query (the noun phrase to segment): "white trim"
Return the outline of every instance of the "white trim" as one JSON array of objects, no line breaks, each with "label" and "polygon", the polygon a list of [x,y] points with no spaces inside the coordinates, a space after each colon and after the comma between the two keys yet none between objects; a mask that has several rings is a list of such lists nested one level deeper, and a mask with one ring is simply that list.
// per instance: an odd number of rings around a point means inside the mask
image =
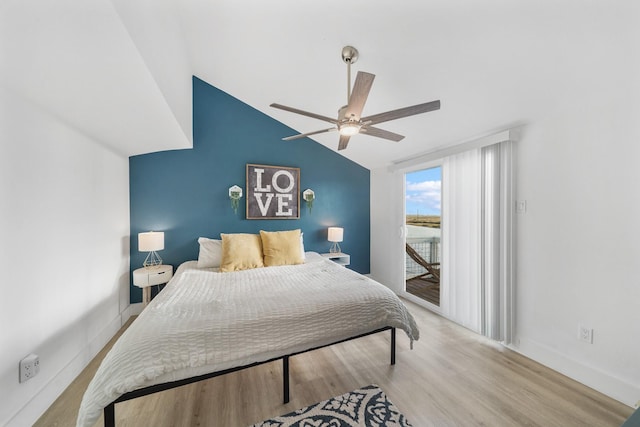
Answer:
[{"label": "white trim", "polygon": [[[409,168],[404,168],[397,171],[406,175],[407,174],[424,170],[440,167],[442,167],[444,162],[442,157],[438,159],[434,159],[429,161],[425,163],[416,164]],[[405,178],[405,184],[406,182],[406,176]],[[405,192],[406,194],[406,187]]]},{"label": "white trim", "polygon": [[513,128],[495,133],[470,139],[464,142],[442,147],[408,158],[398,160],[391,162],[394,163],[387,168],[391,172],[402,171],[404,172],[411,169],[430,162],[436,161],[445,157],[460,153],[474,149],[509,141],[516,142],[519,138],[519,128]]},{"label": "white trim", "polygon": [[127,308],[122,314],[122,325],[124,325],[129,318],[133,316],[136,316],[140,314],[144,308],[144,304],[142,303],[136,303],[134,304],[130,304]]},{"label": "white trim", "polygon": [[[624,381],[609,374],[575,360],[549,347],[531,340],[523,339],[515,339],[514,344],[508,345],[504,343],[496,344],[516,352],[533,361],[545,366],[618,401],[632,408],[637,408],[637,398],[640,394],[640,387]],[[440,316],[451,321],[448,317],[433,309],[434,305],[430,304],[426,305],[425,301],[406,292],[400,292],[399,296],[428,310],[436,312]]]},{"label": "white trim", "polygon": [[409,301],[441,316],[447,318],[442,313],[440,307],[425,300],[410,293],[404,290],[396,294],[400,297]]},{"label": "white trim", "polygon": [[616,400],[633,408],[635,406],[640,395],[640,387],[626,382],[622,379],[613,376],[594,367],[586,365],[559,352],[543,344],[527,339],[519,339],[519,346],[510,345],[506,347],[523,355],[528,358],[533,360]]},{"label": "white trim", "polygon": [[27,425],[33,425],[37,420],[76,378],[113,337],[119,331],[121,327],[129,318],[129,313],[135,311],[136,307],[129,305],[123,312],[115,317],[89,342],[85,346],[69,363],[54,376],[39,390],[35,393],[32,398],[9,419],[8,425],[14,425],[18,426]]}]

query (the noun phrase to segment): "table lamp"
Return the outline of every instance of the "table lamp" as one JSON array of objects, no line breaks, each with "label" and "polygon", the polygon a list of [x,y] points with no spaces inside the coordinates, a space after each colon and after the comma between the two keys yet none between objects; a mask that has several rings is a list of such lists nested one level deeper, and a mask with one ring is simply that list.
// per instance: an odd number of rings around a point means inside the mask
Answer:
[{"label": "table lamp", "polygon": [[155,252],[164,249],[164,232],[157,232],[151,231],[138,234],[138,250],[141,252],[149,252],[143,264],[144,268],[149,268],[163,264],[162,263],[162,258]]},{"label": "table lamp", "polygon": [[343,228],[339,227],[328,227],[328,241],[333,242],[333,243],[330,249],[330,253],[341,253],[341,249],[338,243],[343,241]]}]

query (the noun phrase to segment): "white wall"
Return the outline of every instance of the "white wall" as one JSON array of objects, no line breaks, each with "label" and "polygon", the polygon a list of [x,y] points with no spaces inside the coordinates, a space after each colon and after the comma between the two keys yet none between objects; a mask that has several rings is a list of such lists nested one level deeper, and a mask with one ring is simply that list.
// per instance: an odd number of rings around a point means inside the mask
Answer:
[{"label": "white wall", "polygon": [[[518,216],[517,271],[517,332],[521,351],[630,405],[634,405],[640,398],[640,285],[637,265],[640,258],[640,196],[638,184],[640,180],[640,113],[638,88],[630,78],[611,86],[608,96],[595,99],[585,95],[570,109],[556,112],[545,120],[529,126],[518,145],[517,198],[527,201],[527,213]],[[594,344],[588,344],[577,340],[579,323],[594,329]]]},{"label": "white wall", "polygon": [[[128,203],[128,159],[115,154],[59,120],[0,87],[0,270],[2,274],[0,287],[0,425],[21,426],[32,424],[91,359],[121,325],[121,314],[129,306],[128,251],[129,216]],[[18,382],[18,361],[32,351],[40,356],[41,371],[38,376],[22,384]]]},{"label": "white wall", "polygon": [[[527,200],[527,212],[517,216],[516,344],[515,349],[532,358],[631,406],[640,399],[640,278],[637,267],[640,257],[640,141],[640,87],[637,61],[628,61],[628,68],[609,68],[605,65],[596,71],[585,69],[587,85],[581,87],[559,107],[550,105],[547,114],[526,124],[516,148],[517,200]],[[402,184],[395,175],[381,169],[372,171],[372,277],[398,290],[398,267],[382,261],[390,259],[389,248],[396,248],[399,237],[395,232],[402,218],[397,193],[402,191]],[[594,343],[588,344],[578,340],[578,324],[594,328]],[[422,338],[428,346],[428,331],[424,331]]]}]

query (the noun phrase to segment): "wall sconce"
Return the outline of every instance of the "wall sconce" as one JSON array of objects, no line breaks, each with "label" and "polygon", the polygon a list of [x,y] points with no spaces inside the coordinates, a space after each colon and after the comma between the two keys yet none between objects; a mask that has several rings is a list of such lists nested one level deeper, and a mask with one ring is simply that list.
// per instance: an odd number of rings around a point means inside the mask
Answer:
[{"label": "wall sconce", "polygon": [[328,241],[333,242],[333,243],[330,249],[330,253],[341,253],[341,249],[338,243],[343,241],[343,228],[339,227],[328,227]]},{"label": "wall sconce", "polygon": [[236,185],[233,185],[233,186],[229,188],[229,197],[231,200],[231,204],[232,208],[237,215],[237,213],[239,205],[239,201],[243,194],[242,192],[242,188]]},{"label": "wall sconce", "polygon": [[313,202],[315,199],[315,195],[314,191],[310,189],[306,189],[303,193],[303,199],[306,201],[309,212],[310,213],[311,213]]},{"label": "wall sconce", "polygon": [[149,252],[143,264],[144,268],[151,268],[162,264],[162,258],[155,252],[164,249],[164,232],[157,232],[151,231],[138,234],[138,250],[141,252]]}]

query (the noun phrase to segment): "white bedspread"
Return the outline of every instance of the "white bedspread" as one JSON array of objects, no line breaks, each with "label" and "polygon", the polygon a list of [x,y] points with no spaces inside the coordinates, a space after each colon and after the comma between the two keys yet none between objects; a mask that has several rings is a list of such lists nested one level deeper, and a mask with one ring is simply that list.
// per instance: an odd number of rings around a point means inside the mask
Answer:
[{"label": "white bedspread", "polygon": [[310,252],[306,265],[269,267],[230,273],[197,270],[195,261],[183,264],[166,287],[145,309],[119,339],[104,359],[83,398],[77,421],[79,427],[92,427],[104,407],[125,393],[148,386],[263,361],[337,341],[388,326],[403,329],[412,341],[418,339],[419,333],[414,320],[398,297],[386,287],[368,278]]}]

